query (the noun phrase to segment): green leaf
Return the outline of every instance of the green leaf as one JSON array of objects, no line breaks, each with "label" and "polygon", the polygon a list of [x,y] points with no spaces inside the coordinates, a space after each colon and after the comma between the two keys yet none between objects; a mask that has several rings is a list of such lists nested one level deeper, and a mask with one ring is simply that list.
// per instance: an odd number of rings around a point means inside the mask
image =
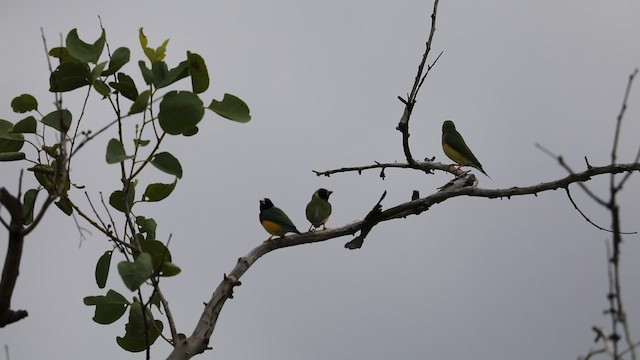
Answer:
[{"label": "green leaf", "polygon": [[[1,153],[0,154],[0,162],[4,162],[15,161],[24,160],[26,157],[25,153],[21,152],[3,152]],[[0,140],[0,146],[2,146],[2,140]]]},{"label": "green leaf", "polygon": [[[22,147],[24,143],[24,139],[23,134],[10,132],[14,125],[10,122],[5,120],[0,119],[0,153],[17,153]],[[14,158],[19,155],[13,155],[8,158]]]},{"label": "green leaf", "polygon": [[155,202],[160,201],[164,199],[169,196],[174,189],[177,182],[177,178],[172,184],[168,184],[156,183],[148,185],[143,196],[143,201],[150,202]]},{"label": "green leaf", "polygon": [[162,152],[156,154],[150,163],[160,170],[164,172],[175,176],[182,179],[182,170],[180,162],[171,154],[167,152]]},{"label": "green leaf", "polygon": [[178,266],[171,262],[163,262],[162,266],[159,273],[160,276],[169,277],[178,275],[181,271],[181,270]]},{"label": "green leaf", "polygon": [[71,55],[66,47],[57,47],[51,49],[48,54],[52,57],[57,58],[59,59],[60,63],[73,62],[77,63],[81,63],[83,62],[76,59],[72,56]]},{"label": "green leaf", "polygon": [[123,73],[118,73],[117,77],[119,81],[115,82],[110,82],[109,85],[115,89],[121,94],[128,99],[134,102],[138,96],[138,91],[132,78],[127,75]]},{"label": "green leaf", "polygon": [[177,135],[182,133],[198,124],[204,115],[203,103],[197,95],[191,92],[183,91],[171,91],[164,96],[160,104],[158,117],[161,128],[167,133],[173,135]]},{"label": "green leaf", "polygon": [[143,112],[148,108],[150,96],[151,94],[149,90],[145,90],[136,98],[129,111],[129,114],[134,114],[138,113]]},{"label": "green leaf", "polygon": [[50,146],[42,145],[42,149],[50,156],[55,158],[56,157],[59,155],[59,149],[60,145],[61,144],[57,143],[52,146]]},{"label": "green leaf", "polygon": [[50,76],[50,92],[65,92],[86,86],[91,84],[90,80],[90,71],[88,65],[85,63],[64,62],[59,65]]},{"label": "green leaf", "polygon": [[199,130],[197,126],[195,126],[191,128],[185,130],[182,135],[188,137],[193,136],[197,134]]},{"label": "green leaf", "polygon": [[209,86],[209,78],[207,68],[203,58],[199,55],[188,51],[187,55],[189,67],[189,74],[191,77],[193,92],[197,94],[201,93],[207,90]]},{"label": "green leaf", "polygon": [[86,306],[96,306],[95,313],[93,319],[96,323],[103,324],[109,324],[114,322],[121,318],[123,314],[124,314],[129,303],[124,296],[113,290],[109,290],[105,296],[86,296],[83,301]]},{"label": "green leaf", "polygon": [[85,297],[83,301],[85,305],[90,306],[100,305],[105,304],[114,304],[129,305],[130,303],[124,296],[117,292],[113,290],[109,290],[105,296],[100,295],[98,296],[89,296]]},{"label": "green leaf", "polygon": [[160,297],[157,292],[154,292],[152,296],[150,298],[148,302],[148,304],[152,306],[156,306],[158,310],[161,310],[161,301]]},{"label": "green leaf", "polygon": [[103,81],[98,79],[94,81],[93,86],[96,91],[104,97],[108,97],[109,96],[111,92],[111,88]]},{"label": "green leaf", "polygon": [[70,201],[66,197],[62,197],[59,201],[55,202],[56,206],[64,213],[69,216],[73,213],[73,208]]},{"label": "green leaf", "polygon": [[59,131],[64,129],[65,133],[69,128],[72,122],[72,114],[68,110],[64,109],[61,111],[55,110],[48,114],[43,118],[41,122],[46,125],[51,127]]},{"label": "green leaf", "polygon": [[23,200],[23,216],[24,224],[27,225],[31,224],[33,221],[34,210],[35,202],[37,198],[39,191],[35,189],[30,189],[25,192]]},{"label": "green leaf", "polygon": [[142,147],[147,146],[150,142],[150,140],[134,139],[133,140],[135,145]]},{"label": "green leaf", "polygon": [[22,120],[21,120],[14,125],[12,129],[12,132],[17,133],[36,133],[37,131],[37,120],[32,116],[28,116],[28,117]]},{"label": "green leaf", "polygon": [[153,83],[156,88],[157,88],[161,87],[159,85],[164,81],[166,77],[168,72],[169,72],[167,64],[163,61],[154,61],[152,64],[152,69],[151,69],[153,76]]},{"label": "green leaf", "polygon": [[143,252],[151,255],[152,259],[153,269],[154,273],[159,273],[161,269],[164,262],[170,262],[172,258],[169,250],[162,242],[155,240],[145,240],[140,243]]},{"label": "green leaf", "polygon": [[68,34],[66,40],[66,46],[71,56],[86,63],[97,63],[98,60],[103,50],[106,39],[105,32],[103,28],[101,35],[94,44],[90,44],[86,43],[79,38],[77,33],[77,29],[73,28]]},{"label": "green leaf", "polygon": [[154,83],[154,76],[152,71],[148,68],[147,67],[144,61],[140,60],[138,63],[144,80],[147,85],[150,85]]},{"label": "green leaf", "polygon": [[136,223],[138,226],[138,231],[141,233],[147,233],[146,240],[155,240],[156,234],[157,224],[153,218],[146,218],[143,216],[136,216]]},{"label": "green leaf", "polygon": [[130,50],[125,47],[120,47],[114,51],[109,62],[109,68],[102,73],[102,76],[109,76],[115,74],[119,70],[127,63],[130,61]]},{"label": "green leaf", "polygon": [[148,340],[146,340],[144,334],[138,335],[132,335],[127,332],[124,337],[117,337],[116,339],[119,346],[126,351],[133,352],[138,352],[145,351],[148,343],[150,347],[154,343],[162,332],[163,328],[163,323],[159,320],[154,320],[152,324],[148,324],[149,331],[148,336]]},{"label": "green leaf", "polygon": [[116,190],[110,195],[109,202],[112,207],[121,212],[125,213],[131,210],[134,204],[135,190],[134,186],[130,183],[129,188],[125,197],[124,191],[120,190]]},{"label": "green leaf", "polygon": [[188,76],[189,76],[189,65],[187,61],[182,61],[177,67],[170,70],[165,74],[161,82],[157,84],[157,88],[162,88],[174,83]]},{"label": "green leaf", "polygon": [[36,98],[29,94],[22,94],[19,96],[14,98],[11,103],[11,106],[14,112],[19,113],[23,113],[34,110],[37,110],[38,104]]},{"label": "green leaf", "polygon": [[130,157],[126,155],[123,144],[119,140],[112,138],[108,143],[107,147],[106,156],[105,156],[107,164],[114,164],[119,163],[129,158]]},{"label": "green leaf", "polygon": [[244,123],[249,122],[251,118],[249,109],[245,102],[233,95],[229,94],[224,94],[223,100],[220,102],[214,99],[212,101],[208,108],[221,116],[233,121]]},{"label": "green leaf", "polygon": [[95,273],[95,277],[97,285],[101,289],[105,287],[109,272],[110,268],[110,263],[112,255],[112,251],[106,251],[99,259],[96,265]]},{"label": "green leaf", "polygon": [[98,64],[91,70],[90,75],[90,79],[89,79],[92,84],[100,77],[103,71],[107,64],[107,62],[106,61]]},{"label": "green leaf", "polygon": [[27,169],[28,170],[33,172],[36,179],[49,193],[53,193],[55,188],[53,180],[55,172],[51,166],[46,164],[37,164],[32,167]]},{"label": "green leaf", "polygon": [[153,267],[151,255],[143,252],[137,258],[134,262],[127,261],[123,261],[118,264],[118,271],[125,285],[129,290],[134,291],[140,287],[153,273]]}]

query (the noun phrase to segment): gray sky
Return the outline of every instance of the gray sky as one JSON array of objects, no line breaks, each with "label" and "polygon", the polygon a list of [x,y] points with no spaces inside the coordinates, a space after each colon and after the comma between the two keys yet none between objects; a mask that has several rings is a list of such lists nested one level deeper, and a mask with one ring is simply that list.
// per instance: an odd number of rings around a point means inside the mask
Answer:
[{"label": "gray sky", "polygon": [[[254,120],[245,125],[231,123],[208,111],[195,139],[171,138],[164,146],[182,161],[185,175],[170,198],[156,206],[141,206],[139,212],[156,219],[162,240],[172,235],[171,250],[183,274],[162,282],[180,331],[190,334],[214,288],[240,257],[268,237],[258,222],[258,199],[269,196],[303,230],[307,225],[303,209],[317,187],[330,188],[334,211],[328,226],[334,227],[362,218],[386,189],[385,208],[407,200],[415,188],[425,197],[452,178],[450,174],[389,170],[384,181],[374,172],[318,178],[310,171],[404,160],[397,125],[403,106],[396,98],[409,92],[427,35],[432,2],[421,1],[377,2],[223,1],[179,2],[173,1],[105,2],[64,0],[6,3],[0,13],[1,56],[0,118],[15,121],[21,118],[10,109],[11,98],[24,92],[37,96],[43,113],[53,109],[39,27],[43,27],[51,48],[74,27],[87,42],[99,37],[97,15],[101,15],[111,49],[124,45],[132,49],[132,62],[124,70],[135,74],[142,55],[136,32],[142,25],[153,47],[170,37],[167,61],[175,66],[189,49],[204,56],[213,82],[204,102],[230,91],[248,102]],[[535,359],[573,359],[593,348],[591,326],[607,326],[605,240],[610,236],[588,225],[573,208],[561,190],[533,197],[506,199],[457,198],[436,206],[421,215],[376,226],[359,252],[342,249],[349,238],[272,252],[252,266],[225,307],[205,359],[416,359],[420,358]],[[440,128],[444,119],[453,119],[493,180],[479,175],[480,187],[495,188],[531,185],[565,176],[565,171],[533,145],[538,142],[564,157],[577,170],[584,170],[584,155],[592,165],[605,165],[609,160],[614,121],[619,111],[628,75],[640,64],[638,44],[640,5],[632,0],[600,1],[441,1],[433,53],[445,52],[422,89],[411,123],[411,145],[416,158],[433,157],[447,163],[440,146]],[[94,283],[93,270],[97,259],[110,245],[96,232],[78,248],[79,236],[72,220],[55,209],[28,239],[12,307],[29,310],[29,317],[0,331],[0,343],[10,347],[11,359],[65,358],[140,359],[141,355],[122,352],[114,339],[124,334],[124,320],[105,327],[92,322],[93,309],[82,305],[83,296],[105,294]],[[108,135],[98,139],[79,155],[73,168],[76,183],[85,185],[93,199],[118,187],[118,171],[103,161]],[[640,339],[640,291],[635,276],[640,272],[638,235],[627,237],[623,250],[624,299],[634,336]],[[619,162],[631,162],[638,148],[640,95],[637,84],[631,96],[620,145]],[[637,231],[639,184],[635,177],[628,185],[621,201],[624,230]],[[107,104],[93,97],[84,124],[95,130],[114,117]],[[610,221],[607,213],[596,207],[575,187],[573,196],[592,220],[606,228]],[[1,164],[0,184],[16,191],[18,166]],[[75,115],[80,111],[80,94],[68,94],[63,99]],[[143,179],[170,182],[171,178],[150,168]],[[604,197],[608,179],[602,177],[588,183]],[[171,348],[159,340],[153,351],[154,359],[166,356]],[[129,295],[117,276],[112,276],[107,286]],[[4,260],[5,240],[0,240],[0,255]]]}]

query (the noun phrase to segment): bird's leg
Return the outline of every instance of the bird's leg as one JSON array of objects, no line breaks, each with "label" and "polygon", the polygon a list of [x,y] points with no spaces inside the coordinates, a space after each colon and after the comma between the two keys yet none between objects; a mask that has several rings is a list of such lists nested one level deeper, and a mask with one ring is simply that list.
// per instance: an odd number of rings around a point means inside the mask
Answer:
[{"label": "bird's leg", "polygon": [[312,224],[309,229],[308,232],[314,232],[315,230],[314,225]]},{"label": "bird's leg", "polygon": [[456,176],[460,176],[460,175],[464,174],[464,173],[461,168],[461,165],[457,164],[452,164],[447,167],[453,169],[450,171],[456,175]]}]

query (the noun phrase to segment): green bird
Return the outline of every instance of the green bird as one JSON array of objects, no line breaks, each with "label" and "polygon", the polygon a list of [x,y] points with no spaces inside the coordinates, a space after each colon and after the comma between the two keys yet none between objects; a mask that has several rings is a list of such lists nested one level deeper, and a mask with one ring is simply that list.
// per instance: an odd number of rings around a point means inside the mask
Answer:
[{"label": "green bird", "polygon": [[292,232],[299,234],[300,233],[290,219],[283,211],[276,207],[270,199],[266,198],[264,200],[260,200],[260,209],[259,218],[260,222],[267,232],[271,234],[271,235],[267,241],[271,240],[275,236],[285,237],[285,234]]},{"label": "green bird", "polygon": [[329,197],[333,192],[323,188],[321,188],[313,193],[311,200],[306,207],[306,216],[311,224],[309,231],[315,230],[321,226],[326,229],[325,223],[327,222],[332,211],[331,205],[328,201]]},{"label": "green bird", "polygon": [[442,145],[444,153],[452,160],[457,163],[458,167],[465,166],[470,166],[475,168],[482,172],[485,175],[490,178],[488,174],[483,169],[480,163],[466,144],[463,138],[456,129],[452,120],[445,120],[442,126]]}]

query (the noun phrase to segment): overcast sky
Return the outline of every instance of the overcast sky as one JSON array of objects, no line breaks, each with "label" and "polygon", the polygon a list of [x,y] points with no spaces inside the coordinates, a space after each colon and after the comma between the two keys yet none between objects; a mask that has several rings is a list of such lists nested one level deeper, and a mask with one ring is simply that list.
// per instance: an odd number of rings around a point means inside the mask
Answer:
[{"label": "overcast sky", "polygon": [[[430,26],[431,1],[117,1],[58,1],[5,2],[0,13],[0,74],[0,117],[14,122],[22,117],[10,111],[11,98],[26,92],[38,97],[43,114],[54,109],[39,27],[43,27],[51,48],[74,27],[88,43],[98,38],[100,14],[112,50],[122,45],[132,49],[132,62],[124,70],[140,79],[136,62],[143,57],[136,30],[143,26],[152,47],[169,38],[167,61],[175,66],[189,50],[204,56],[212,79],[205,103],[228,92],[243,98],[251,108],[252,121],[245,125],[229,122],[208,111],[196,138],[171,137],[164,146],[182,162],[185,175],[170,198],[155,206],[141,206],[139,211],[156,219],[160,239],[171,239],[172,259],[184,270],[180,276],[162,281],[180,332],[190,334],[214,288],[240,257],[269,237],[258,221],[258,200],[269,196],[302,230],[308,227],[303,208],[319,186],[333,190],[331,228],[362,218],[386,189],[385,208],[407,201],[415,188],[425,197],[450,180],[451,174],[439,172],[433,175],[389,169],[382,181],[377,171],[318,178],[311,171],[404,160],[400,134],[395,129],[403,108],[396,96],[409,92]],[[346,238],[272,252],[255,264],[225,306],[208,351],[197,359],[574,359],[594,347],[591,326],[608,326],[605,241],[610,236],[586,223],[560,190],[532,197],[505,199],[457,198],[438,205],[423,214],[378,225],[358,252],[343,249]],[[584,156],[595,166],[609,162],[614,125],[629,74],[640,65],[640,3],[632,0],[449,1],[441,0],[433,53],[445,52],[423,85],[411,122],[411,145],[415,158],[433,157],[447,163],[440,145],[441,121],[452,118],[493,181],[479,174],[479,187],[496,188],[532,185],[566,176],[556,162],[533,146],[538,142],[565,158],[577,172],[585,169]],[[124,353],[114,339],[124,334],[125,320],[105,326],[92,322],[93,309],[82,304],[83,296],[105,294],[95,284],[93,270],[98,257],[111,246],[96,232],[83,243],[72,220],[53,208],[39,228],[27,238],[21,271],[11,307],[30,311],[28,318],[0,330],[0,345],[8,345],[12,360],[53,358],[140,359],[143,355]],[[107,133],[81,151],[72,170],[76,181],[95,199],[118,188],[119,171],[103,162],[107,140],[116,135]],[[622,268],[624,300],[635,339],[640,339],[639,238],[633,234],[623,244]],[[631,163],[640,143],[640,83],[631,94],[620,145],[619,162]],[[624,231],[638,231],[640,185],[635,176],[620,199]],[[93,96],[84,124],[94,130],[115,117],[106,103]],[[608,228],[611,219],[574,186],[573,196],[593,222]],[[16,193],[18,164],[2,165],[0,184]],[[80,113],[80,94],[67,94],[64,103],[74,114]],[[608,176],[591,180],[588,185],[605,197]],[[154,358],[166,357],[171,347],[159,340],[151,352]],[[143,180],[171,182],[172,178],[150,168]],[[130,296],[116,275],[107,286]],[[0,256],[4,260],[7,235],[1,235]],[[24,186],[35,184],[27,173]],[[71,195],[82,200],[81,190]]]}]

